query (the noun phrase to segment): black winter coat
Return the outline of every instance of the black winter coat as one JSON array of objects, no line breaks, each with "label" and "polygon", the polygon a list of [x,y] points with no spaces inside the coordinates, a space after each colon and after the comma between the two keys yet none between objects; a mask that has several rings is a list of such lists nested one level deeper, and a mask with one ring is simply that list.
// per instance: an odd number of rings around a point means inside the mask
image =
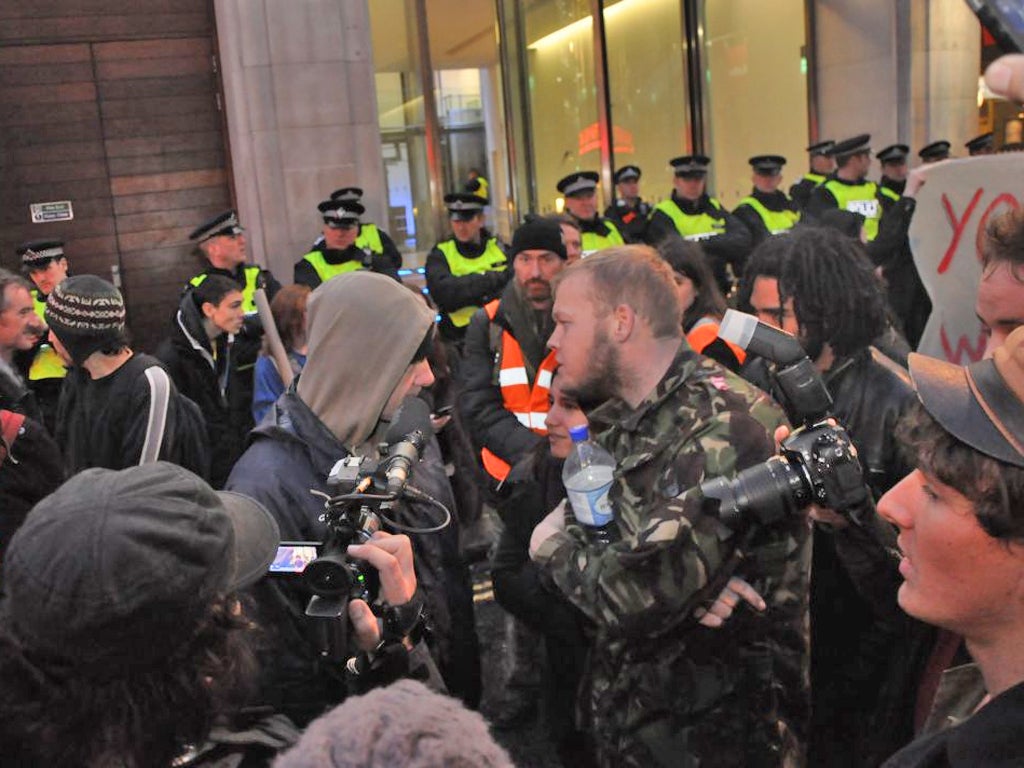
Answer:
[{"label": "black winter coat", "polygon": [[198,405],[206,421],[208,446],[210,451],[210,483],[216,489],[222,488],[234,463],[243,452],[246,436],[253,424],[251,411],[252,369],[240,370],[235,355],[234,338],[223,334],[211,344],[206,335],[199,312],[189,292],[182,297],[171,335],[156,351],[156,357],[162,361],[179,391]]},{"label": "black winter coat", "polygon": [[[851,569],[849,557],[839,550],[839,536],[817,525],[814,532],[812,575],[810,593],[812,718],[809,743],[809,764],[828,767],[869,765],[880,743],[896,748],[912,730],[913,705],[905,699],[914,689],[917,670],[912,660],[920,647],[916,632],[895,611],[895,588],[875,589],[865,581],[876,577],[868,568]],[[823,378],[834,400],[833,413],[852,436],[868,483],[876,500],[912,469],[903,459],[894,435],[896,422],[916,398],[905,370],[871,347],[836,364]],[[747,363],[742,374],[754,383],[779,397],[771,386],[763,358]],[[793,424],[802,421],[783,403]],[[850,535],[842,534],[848,550]],[[884,730],[876,730],[884,720]]]}]

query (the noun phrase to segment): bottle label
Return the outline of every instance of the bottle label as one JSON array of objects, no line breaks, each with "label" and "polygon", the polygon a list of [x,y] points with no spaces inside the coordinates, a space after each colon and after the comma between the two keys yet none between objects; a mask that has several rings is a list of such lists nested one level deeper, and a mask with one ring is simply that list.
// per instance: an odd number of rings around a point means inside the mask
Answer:
[{"label": "bottle label", "polygon": [[608,496],[612,483],[608,483],[592,490],[581,491],[567,490],[569,500],[576,518],[583,525],[595,527],[601,527],[611,522],[613,518],[613,513]]}]

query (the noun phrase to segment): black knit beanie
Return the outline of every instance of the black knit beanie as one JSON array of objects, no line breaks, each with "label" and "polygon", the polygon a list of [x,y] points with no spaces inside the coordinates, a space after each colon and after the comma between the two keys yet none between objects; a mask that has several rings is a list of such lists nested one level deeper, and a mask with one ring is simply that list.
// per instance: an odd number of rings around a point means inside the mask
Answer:
[{"label": "black knit beanie", "polygon": [[542,250],[554,252],[563,260],[567,259],[567,253],[562,237],[561,224],[556,220],[536,217],[528,217],[524,223],[514,232],[512,243],[512,251],[513,257],[524,250]]},{"label": "black knit beanie", "polygon": [[80,366],[91,354],[112,344],[123,343],[126,313],[123,299],[118,291],[112,284],[93,275],[81,275],[68,278],[57,286],[48,297],[45,312],[45,321],[65,348],[75,364]]}]

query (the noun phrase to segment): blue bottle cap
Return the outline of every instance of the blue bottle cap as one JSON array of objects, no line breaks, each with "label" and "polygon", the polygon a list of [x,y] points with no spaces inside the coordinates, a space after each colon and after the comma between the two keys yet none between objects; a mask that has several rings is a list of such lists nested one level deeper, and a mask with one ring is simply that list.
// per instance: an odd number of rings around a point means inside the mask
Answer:
[{"label": "blue bottle cap", "polygon": [[589,440],[589,429],[587,425],[580,425],[582,426],[572,427],[569,430],[570,437],[574,443],[583,442]]}]

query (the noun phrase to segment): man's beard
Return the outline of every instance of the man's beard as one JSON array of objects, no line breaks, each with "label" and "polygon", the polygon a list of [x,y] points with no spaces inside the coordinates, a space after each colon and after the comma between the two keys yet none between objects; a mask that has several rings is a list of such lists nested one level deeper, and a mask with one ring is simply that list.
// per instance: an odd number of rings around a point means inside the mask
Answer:
[{"label": "man's beard", "polygon": [[548,281],[537,278],[529,280],[525,283],[523,292],[528,301],[535,304],[549,303],[551,299],[551,287]]},{"label": "man's beard", "polygon": [[566,394],[576,400],[582,410],[588,412],[611,398],[619,395],[622,390],[623,381],[619,351],[615,345],[611,343],[607,334],[598,330],[594,340],[590,367],[587,376],[574,385],[565,387]]}]

